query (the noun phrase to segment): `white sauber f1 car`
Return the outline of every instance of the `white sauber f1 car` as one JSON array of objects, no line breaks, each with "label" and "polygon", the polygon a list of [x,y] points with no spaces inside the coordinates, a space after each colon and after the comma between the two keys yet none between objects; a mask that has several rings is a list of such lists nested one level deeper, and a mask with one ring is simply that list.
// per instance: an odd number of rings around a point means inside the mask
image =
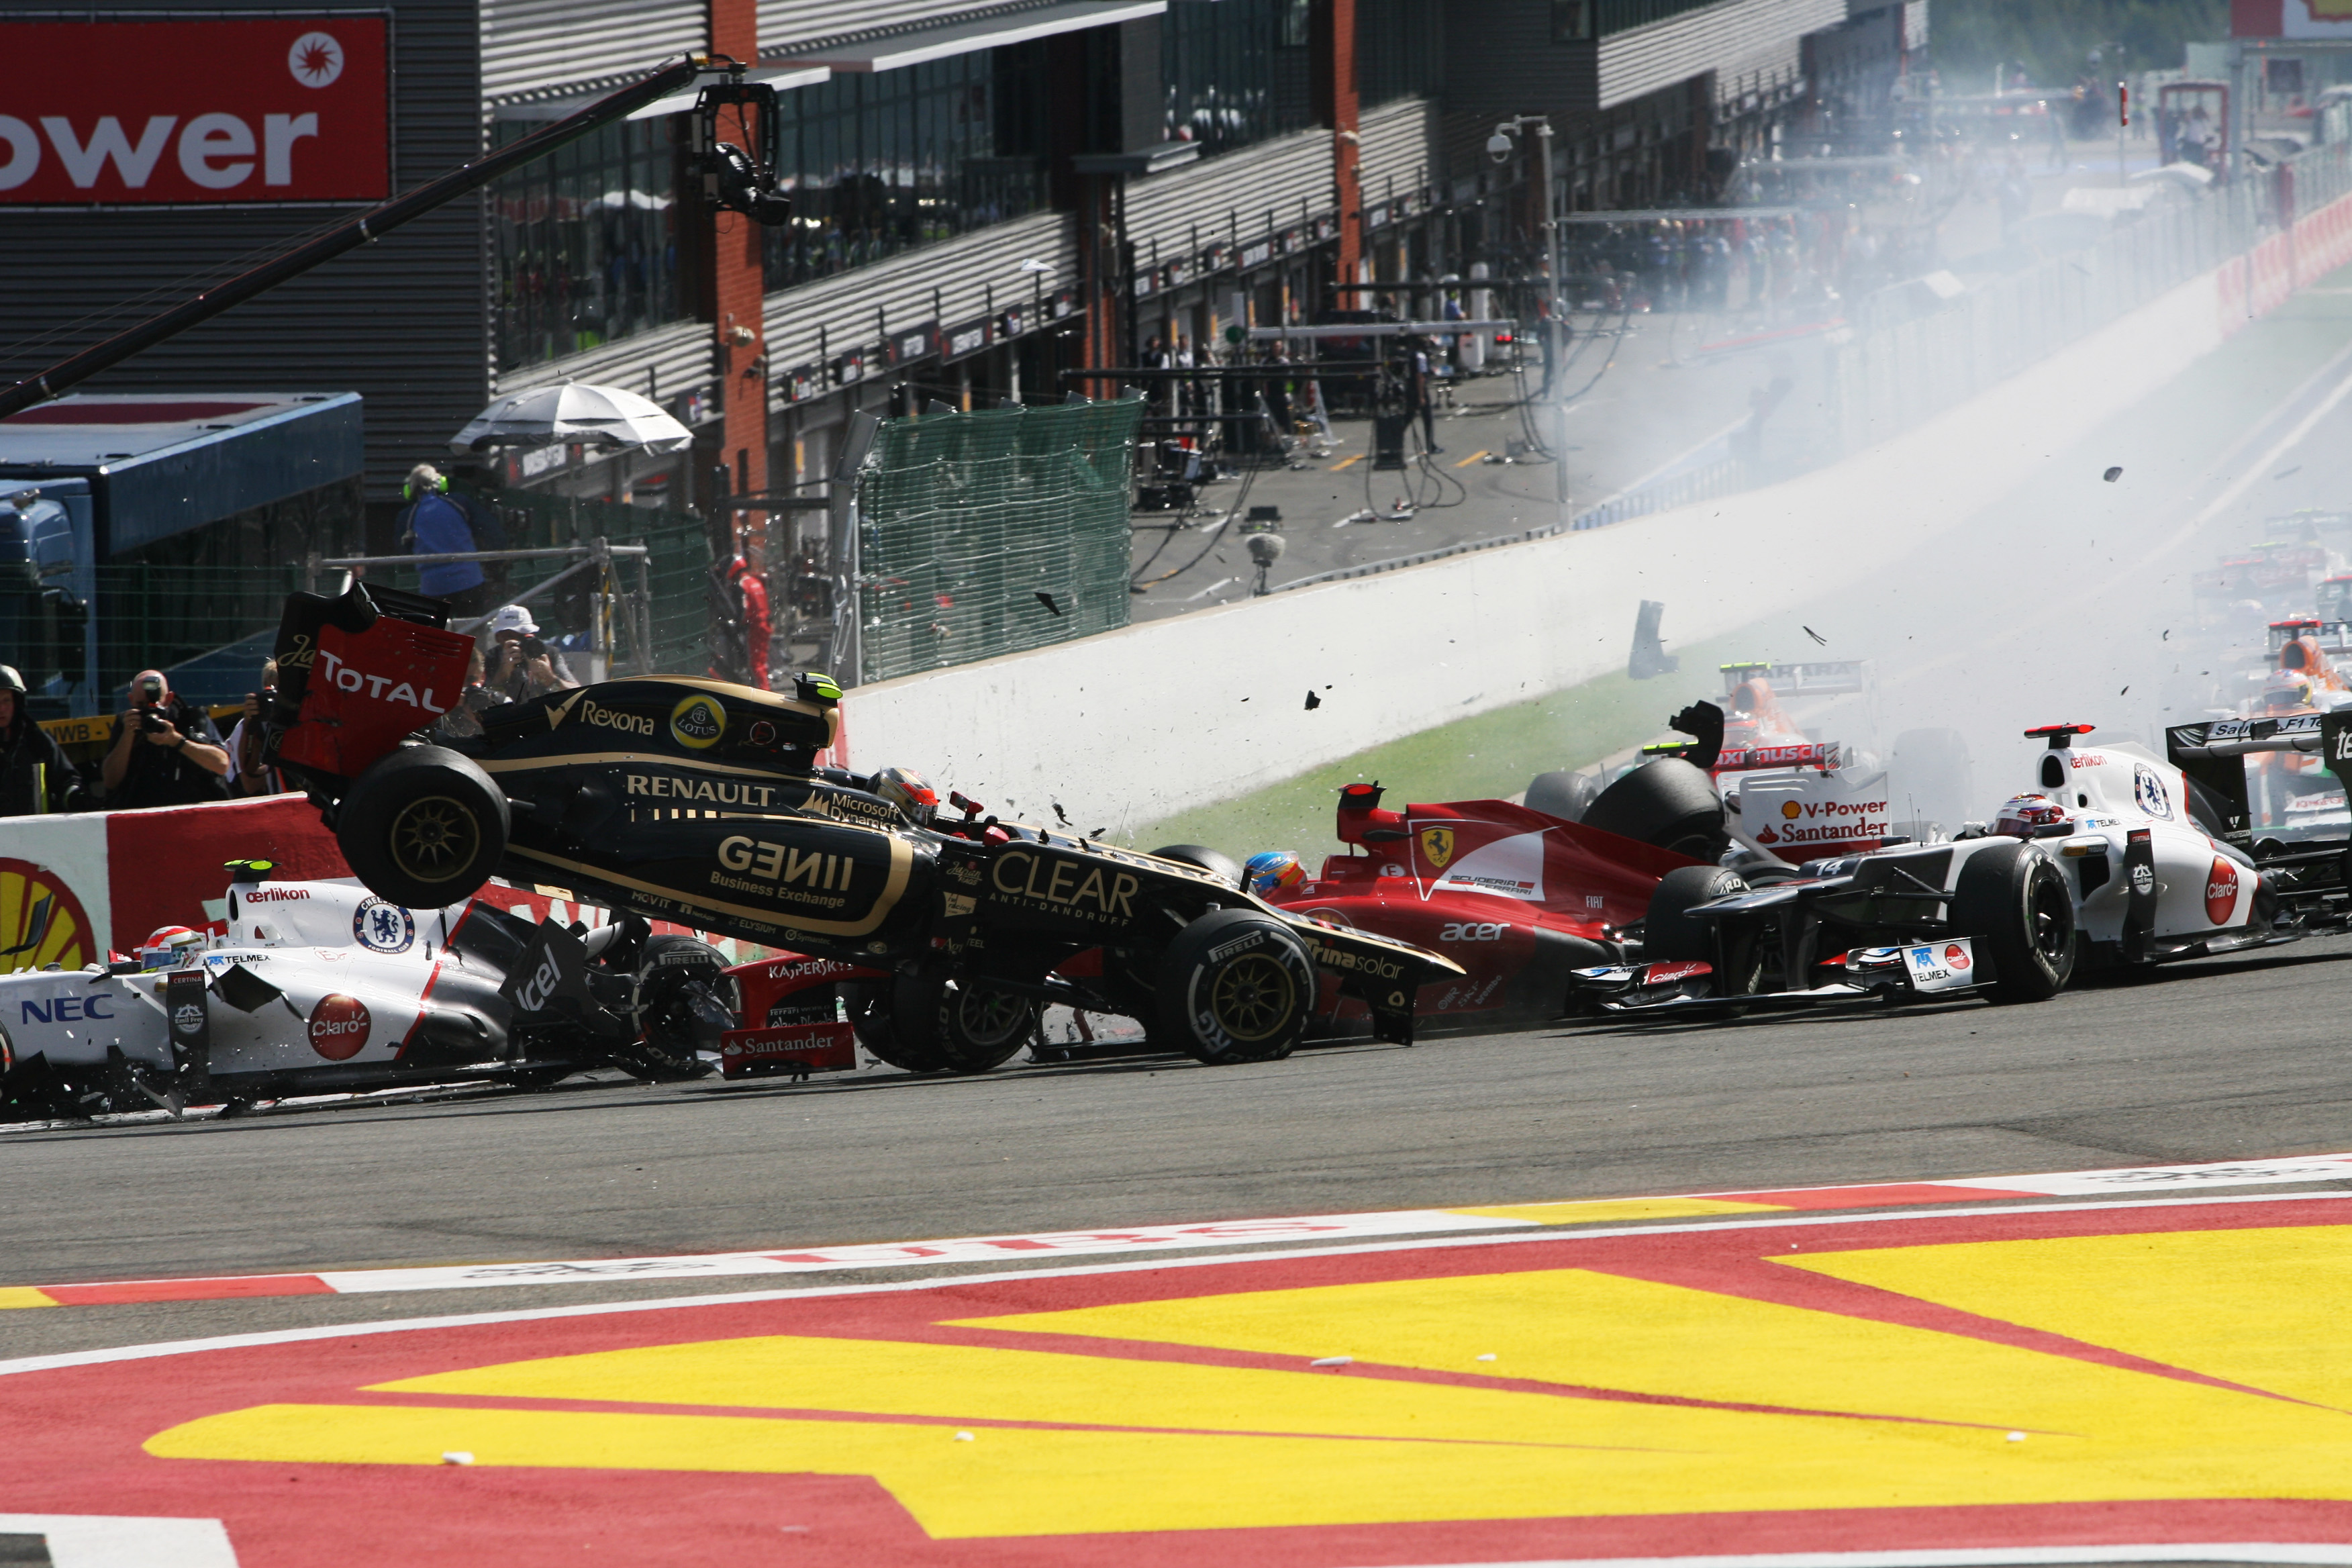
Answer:
[{"label": "white sauber f1 car", "polygon": [[[1642,928],[1640,962],[1583,972],[1579,996],[1588,1013],[1801,1004],[1871,997],[1897,1001],[1980,994],[1996,1002],[2040,1001],[2056,994],[2080,967],[2131,966],[2231,952],[2294,940],[2306,923],[2342,919],[2344,846],[2332,852],[2333,900],[2315,884],[2283,899],[2278,879],[2229,837],[2228,796],[2134,743],[2075,746],[2092,726],[2068,723],[2026,731],[2049,742],[2034,767],[2033,788],[2007,801],[1990,831],[1972,824],[1953,843],[1906,845],[1810,862],[1794,879],[1752,889],[1730,868],[1694,868],[1662,880]],[[2306,715],[2315,747],[2323,718],[2352,731],[2352,715]],[[2229,754],[2240,770],[2236,815],[2243,822],[2242,752]]]},{"label": "white sauber f1 car", "polygon": [[545,1085],[584,1068],[614,1065],[647,1079],[699,1076],[732,1020],[724,957],[703,942],[626,919],[592,931],[521,919],[480,898],[446,910],[410,910],[341,881],[267,881],[267,862],[232,862],[226,934],[210,938],[176,928],[133,958],[70,971],[56,967],[0,976],[0,1121],[63,1118],[216,1104],[233,1113],[263,1100],[436,1084]]}]

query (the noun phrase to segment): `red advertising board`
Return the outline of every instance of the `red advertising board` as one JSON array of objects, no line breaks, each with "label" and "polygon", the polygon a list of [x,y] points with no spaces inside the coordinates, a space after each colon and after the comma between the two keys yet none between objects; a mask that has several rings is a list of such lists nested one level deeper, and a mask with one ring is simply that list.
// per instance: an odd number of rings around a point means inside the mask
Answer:
[{"label": "red advertising board", "polygon": [[391,195],[389,19],[383,14],[325,14],[220,19],[0,20],[0,47],[9,64],[10,88],[0,102],[0,205],[173,205],[376,201]]}]

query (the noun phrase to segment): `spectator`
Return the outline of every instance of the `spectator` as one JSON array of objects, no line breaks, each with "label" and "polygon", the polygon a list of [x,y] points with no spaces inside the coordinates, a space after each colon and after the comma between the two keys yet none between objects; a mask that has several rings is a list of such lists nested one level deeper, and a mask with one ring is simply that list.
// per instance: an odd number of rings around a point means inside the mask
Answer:
[{"label": "spectator", "polygon": [[260,689],[246,696],[243,713],[231,731],[226,745],[230,763],[225,780],[231,796],[256,796],[285,793],[286,786],[278,771],[262,762],[261,746],[264,735],[260,704],[275,695],[277,666],[274,658],[264,662]]},{"label": "spectator", "polygon": [[[409,503],[399,517],[405,552],[420,555],[466,553],[480,549],[466,510],[448,494],[448,481],[429,464],[419,464],[410,471],[402,492]],[[485,573],[478,562],[462,561],[428,564],[420,568],[419,587],[421,593],[447,601],[454,616],[478,616],[489,606]]]},{"label": "spectator", "polygon": [[205,708],[178,700],[161,670],[142,670],[131,684],[132,705],[119,715],[100,772],[110,809],[197,804],[226,798],[223,778],[229,770],[229,756]]},{"label": "spectator", "polygon": [[14,816],[42,814],[63,808],[68,792],[79,785],[79,776],[53,738],[31,718],[26,704],[26,689],[21,675],[15,668],[0,664],[0,816]]},{"label": "spectator", "polygon": [[749,684],[762,690],[770,689],[772,626],[768,591],[762,577],[740,552],[730,561],[726,575],[731,596],[736,602],[745,646],[745,664]]},{"label": "spectator", "polygon": [[435,733],[445,738],[469,738],[480,736],[484,731],[481,715],[503,700],[485,687],[486,665],[482,648],[478,644],[472,651],[460,701],[451,705],[447,714],[434,726]]},{"label": "spectator", "polygon": [[540,638],[540,629],[525,606],[509,604],[498,609],[489,625],[495,653],[485,655],[488,668],[483,688],[497,700],[520,701],[578,687],[560,652]]}]

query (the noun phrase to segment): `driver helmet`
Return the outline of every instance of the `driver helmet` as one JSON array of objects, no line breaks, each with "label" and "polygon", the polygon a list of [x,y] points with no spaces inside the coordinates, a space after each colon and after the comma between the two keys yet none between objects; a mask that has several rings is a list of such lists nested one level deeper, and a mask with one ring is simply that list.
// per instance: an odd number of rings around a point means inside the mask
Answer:
[{"label": "driver helmet", "polygon": [[1244,888],[1250,893],[1262,898],[1271,898],[1297,889],[1307,880],[1304,868],[1296,852],[1288,850],[1264,851],[1251,857],[1244,866]]},{"label": "driver helmet", "polygon": [[939,804],[939,795],[912,769],[892,767],[876,774],[874,793],[897,807],[918,826],[928,827],[932,826]]},{"label": "driver helmet", "polygon": [[2066,813],[2063,806],[2043,795],[2034,794],[2014,796],[2002,805],[1992,829],[1993,835],[2027,838],[2033,837],[2037,829],[2066,821]]},{"label": "driver helmet", "polygon": [[141,946],[140,954],[143,970],[168,967],[179,962],[183,955],[203,946],[205,940],[203,934],[184,926],[171,925],[159,928],[152,933]]}]

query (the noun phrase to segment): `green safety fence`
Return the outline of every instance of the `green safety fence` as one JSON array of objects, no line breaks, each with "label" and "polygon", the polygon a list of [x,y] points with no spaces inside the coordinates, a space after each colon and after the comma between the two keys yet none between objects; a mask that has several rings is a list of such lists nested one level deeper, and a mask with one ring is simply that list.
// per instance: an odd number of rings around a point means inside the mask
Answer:
[{"label": "green safety fence", "polygon": [[1121,627],[1129,624],[1130,468],[1144,402],[1131,400],[931,415],[891,420],[879,432],[876,462],[860,485],[860,679],[869,681],[966,663]]},{"label": "green safety fence", "polygon": [[[100,689],[112,692],[143,668],[168,668],[277,626],[287,594],[303,585],[299,563],[261,569],[138,564],[100,565],[95,571]],[[258,682],[258,656],[250,673],[238,678],[248,687]],[[75,667],[79,658],[61,658],[58,663]]]}]

